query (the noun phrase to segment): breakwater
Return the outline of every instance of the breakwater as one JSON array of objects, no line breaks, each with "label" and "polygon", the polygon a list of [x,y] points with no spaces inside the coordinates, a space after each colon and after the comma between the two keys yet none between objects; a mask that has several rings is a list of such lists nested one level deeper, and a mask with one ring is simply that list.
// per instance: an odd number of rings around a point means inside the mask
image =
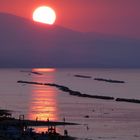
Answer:
[{"label": "breakwater", "polygon": [[99,81],[107,82],[112,83],[125,83],[125,81],[115,80],[102,78],[94,78],[94,80]]},{"label": "breakwater", "polygon": [[113,100],[123,102],[136,103],[140,103],[140,99],[134,99],[120,98],[115,98],[110,96],[106,96],[96,95],[84,94],[79,91],[75,91],[70,89],[70,88],[66,86],[60,85],[53,83],[44,83],[36,82],[24,81],[21,80],[17,81],[17,83],[32,84],[40,85],[49,86],[55,87],[64,92],[68,93],[69,95],[81,97],[88,98],[102,99],[105,100]]},{"label": "breakwater", "polygon": [[53,83],[42,83],[36,82],[22,81],[17,81],[17,83],[31,84],[42,85],[51,86],[55,87],[64,92],[69,93],[67,94],[80,97],[93,98],[99,99],[110,100],[114,100],[114,97],[106,96],[95,95],[83,94],[81,92],[72,90],[68,87],[61,85],[60,85]]},{"label": "breakwater", "polygon": [[92,78],[92,76],[83,75],[79,75],[78,74],[74,75],[75,77],[84,78]]},{"label": "breakwater", "polygon": [[134,99],[122,98],[116,98],[116,101],[121,102],[125,102],[136,103],[140,103],[140,100],[138,99]]},{"label": "breakwater", "polygon": [[[99,81],[101,81],[111,83],[125,83],[125,81],[119,80],[110,79],[102,78],[94,78],[94,80]],[[83,78],[87,78],[91,79],[93,77],[91,76],[83,75],[75,74],[74,77]]]}]

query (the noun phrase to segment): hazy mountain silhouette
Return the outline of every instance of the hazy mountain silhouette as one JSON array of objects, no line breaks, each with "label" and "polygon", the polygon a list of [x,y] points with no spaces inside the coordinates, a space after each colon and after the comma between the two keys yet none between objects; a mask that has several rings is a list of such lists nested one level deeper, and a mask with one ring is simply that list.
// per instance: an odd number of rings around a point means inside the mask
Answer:
[{"label": "hazy mountain silhouette", "polygon": [[140,57],[139,52],[140,54],[140,41],[138,40],[108,36],[98,34],[94,33],[84,33],[78,32],[58,26],[51,26],[34,22],[30,20],[12,15],[8,14],[1,13],[0,16],[0,67],[140,67],[140,62],[139,64]]}]

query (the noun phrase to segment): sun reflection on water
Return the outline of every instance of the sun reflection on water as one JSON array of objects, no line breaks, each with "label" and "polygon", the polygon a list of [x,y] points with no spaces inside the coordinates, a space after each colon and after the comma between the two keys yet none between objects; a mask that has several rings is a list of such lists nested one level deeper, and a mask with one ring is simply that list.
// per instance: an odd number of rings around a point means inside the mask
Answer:
[{"label": "sun reflection on water", "polygon": [[[58,112],[57,97],[57,93],[55,88],[47,86],[33,85],[32,86],[32,96],[30,104],[30,108],[29,113],[30,111],[28,118],[34,120],[42,120],[46,121],[48,120],[53,121],[57,121],[59,120],[58,116]],[[40,76],[36,75],[32,75],[32,81],[36,81],[36,82],[40,81],[45,82],[46,78],[46,74],[44,74]],[[54,82],[54,77],[52,73],[50,77],[49,75],[49,82]],[[44,131],[45,128],[44,127],[40,127],[35,130],[37,131]]]},{"label": "sun reflection on water", "polygon": [[57,70],[54,68],[33,68],[32,71],[43,72],[53,72]]},{"label": "sun reflection on water", "polygon": [[30,109],[32,113],[30,115],[30,119],[33,119],[38,118],[40,120],[47,120],[49,118],[51,120],[58,120],[57,116],[56,112],[57,114],[57,106],[55,92],[54,92],[48,88],[47,88],[43,90],[44,89],[39,89],[39,86],[38,88],[33,90],[32,92],[33,92],[31,107]]}]

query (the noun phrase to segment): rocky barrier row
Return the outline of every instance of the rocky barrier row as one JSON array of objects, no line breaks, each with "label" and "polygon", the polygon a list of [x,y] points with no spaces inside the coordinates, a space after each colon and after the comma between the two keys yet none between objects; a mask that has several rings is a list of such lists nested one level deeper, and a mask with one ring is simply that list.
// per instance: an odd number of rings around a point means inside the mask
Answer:
[{"label": "rocky barrier row", "polygon": [[[94,80],[99,81],[107,82],[112,83],[125,83],[125,81],[119,80],[108,79],[102,78],[94,78]],[[92,78],[92,76],[82,75],[77,74],[75,75],[74,76],[74,77],[83,78]]]},{"label": "rocky barrier row", "polygon": [[17,83],[31,84],[42,85],[51,86],[55,87],[64,92],[68,93],[69,95],[81,97],[90,98],[100,99],[109,100],[114,100],[120,102],[125,102],[136,103],[140,103],[140,100],[138,99],[134,99],[120,98],[116,98],[109,96],[94,95],[86,94],[80,93],[82,92],[72,90],[68,87],[61,85],[60,85],[53,83],[42,83],[36,82],[22,81],[17,81]]},{"label": "rocky barrier row", "polygon": [[116,98],[116,101],[121,102],[125,102],[136,103],[140,103],[140,100],[138,99],[134,99],[122,98]]}]

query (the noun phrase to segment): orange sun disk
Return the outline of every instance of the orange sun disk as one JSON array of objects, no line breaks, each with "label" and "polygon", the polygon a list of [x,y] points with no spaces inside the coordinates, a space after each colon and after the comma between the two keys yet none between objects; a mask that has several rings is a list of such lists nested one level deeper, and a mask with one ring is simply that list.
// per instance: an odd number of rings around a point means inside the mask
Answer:
[{"label": "orange sun disk", "polygon": [[51,25],[54,24],[54,23],[56,19],[56,14],[54,10],[50,7],[46,6],[41,6],[36,9],[35,10],[33,13],[33,20],[36,22],[38,22]]}]

